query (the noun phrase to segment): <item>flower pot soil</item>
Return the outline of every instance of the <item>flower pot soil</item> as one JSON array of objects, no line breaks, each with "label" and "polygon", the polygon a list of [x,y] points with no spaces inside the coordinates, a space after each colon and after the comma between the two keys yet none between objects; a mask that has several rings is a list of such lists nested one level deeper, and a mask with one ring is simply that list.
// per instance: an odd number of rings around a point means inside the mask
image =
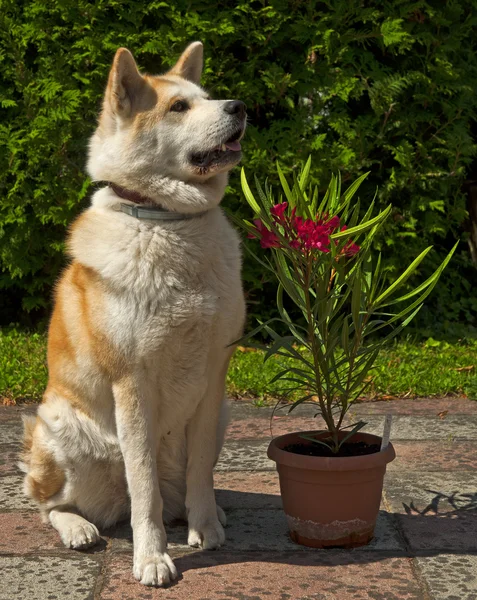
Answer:
[{"label": "flower pot soil", "polygon": [[[282,499],[292,540],[302,545],[319,548],[336,547],[353,547],[365,545],[372,539],[381,499],[383,482],[387,464],[396,457],[391,443],[384,451],[380,451],[381,437],[359,432],[352,437],[352,441],[345,443],[345,452],[350,445],[352,451],[374,448],[374,452],[366,454],[342,455],[310,455],[310,446],[321,448],[316,452],[326,452],[326,447],[303,440],[302,435],[326,438],[330,435],[322,432],[311,431],[292,433],[273,439],[268,450],[268,456],[277,463]],[[289,447],[307,449],[305,454],[288,451]]]},{"label": "flower pot soil", "polygon": [[283,449],[285,451],[301,455],[325,457],[345,457],[358,456],[376,453],[380,451],[380,444],[368,444],[364,442],[346,442],[340,446],[338,453],[335,453],[329,448],[320,444],[307,443],[306,442],[287,445]]}]

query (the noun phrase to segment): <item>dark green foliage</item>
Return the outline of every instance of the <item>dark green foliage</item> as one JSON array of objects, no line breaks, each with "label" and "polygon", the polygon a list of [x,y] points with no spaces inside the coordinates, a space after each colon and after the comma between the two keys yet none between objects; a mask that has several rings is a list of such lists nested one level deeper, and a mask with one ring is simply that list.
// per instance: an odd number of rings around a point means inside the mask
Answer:
[{"label": "dark green foliage", "polygon": [[[313,179],[325,188],[332,172],[340,171],[345,185],[367,170],[372,171],[360,196],[365,207],[377,189],[380,208],[391,202],[396,209],[383,237],[378,241],[390,279],[428,244],[436,245],[434,269],[456,240],[464,237],[466,214],[462,183],[468,176],[477,150],[472,135],[477,110],[476,5],[475,0],[418,2],[337,0],[333,2],[289,0],[222,2],[131,2],[71,0],[0,0],[0,289],[4,295],[0,307],[4,319],[12,320],[22,310],[40,309],[49,305],[52,285],[63,262],[63,241],[68,223],[87,203],[91,186],[84,173],[86,143],[94,127],[111,59],[118,46],[130,47],[142,68],[154,74],[171,66],[187,43],[198,38],[205,43],[206,67],[203,82],[217,98],[240,98],[247,103],[250,120],[243,164],[262,181],[266,173],[275,182],[274,160],[291,169],[313,154]],[[464,241],[418,322],[423,329],[440,334],[468,332],[477,327],[476,275]],[[274,302],[274,286],[268,286],[255,262],[247,261],[244,274],[252,316],[266,316]],[[250,215],[240,196],[237,169],[225,204],[235,212]]]}]

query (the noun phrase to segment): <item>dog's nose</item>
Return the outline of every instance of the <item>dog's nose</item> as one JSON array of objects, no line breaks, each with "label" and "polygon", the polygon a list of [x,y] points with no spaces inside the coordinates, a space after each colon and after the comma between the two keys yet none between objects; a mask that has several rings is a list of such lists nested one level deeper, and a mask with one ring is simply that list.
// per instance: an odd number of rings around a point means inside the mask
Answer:
[{"label": "dog's nose", "polygon": [[232,100],[227,102],[224,106],[224,110],[229,114],[233,115],[237,115],[241,117],[244,117],[246,113],[246,106],[243,101],[236,100]]}]

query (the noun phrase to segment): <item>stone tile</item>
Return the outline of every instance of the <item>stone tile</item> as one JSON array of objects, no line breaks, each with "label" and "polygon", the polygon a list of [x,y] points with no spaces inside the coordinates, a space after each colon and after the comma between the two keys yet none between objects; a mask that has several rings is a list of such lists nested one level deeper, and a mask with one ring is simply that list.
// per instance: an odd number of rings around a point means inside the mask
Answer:
[{"label": "stone tile", "polygon": [[230,423],[227,429],[226,440],[241,440],[263,438],[269,441],[273,438],[290,432],[309,430],[318,428],[322,426],[318,420],[311,417],[276,416],[272,418],[250,418],[244,419]]},{"label": "stone tile", "polygon": [[[355,403],[351,409],[354,414],[361,415],[384,415],[390,413],[394,415],[422,415],[435,417],[444,411],[448,411],[448,415],[477,415],[477,402],[461,397],[446,397],[442,398],[403,398],[385,401]],[[273,406],[255,407],[250,401],[231,401],[231,417],[230,421],[234,423],[241,420],[264,419],[268,424],[273,411]],[[312,419],[317,410],[314,405],[301,405],[286,417],[290,420],[302,418]],[[284,408],[275,415],[285,415],[288,409]]]},{"label": "stone tile", "polygon": [[36,414],[38,404],[18,404],[20,405],[6,406],[0,406],[0,424],[6,422],[14,422],[21,423],[21,418],[23,414]]},{"label": "stone tile", "polygon": [[96,560],[84,555],[78,555],[74,557],[52,557],[46,556],[16,557],[0,557],[1,580],[0,591],[0,600],[26,599],[24,600],[62,600],[66,598],[70,600],[92,600],[97,576],[100,571],[100,565]]},{"label": "stone tile", "polygon": [[[227,512],[226,541],[223,549],[228,552],[261,552],[266,551],[271,553],[284,551],[301,553],[310,550],[305,547],[295,544],[289,537],[285,515],[282,510],[251,510],[239,509]],[[405,552],[392,517],[384,511],[380,511],[376,526],[375,537],[369,545],[360,549],[365,552],[382,551]],[[166,527],[169,551],[178,553],[182,549],[187,549],[187,524],[183,522],[177,522]],[[113,531],[104,533],[112,536],[112,552],[132,552],[132,532],[129,524],[123,524]],[[329,550],[315,550],[326,554]]]},{"label": "stone tile", "polygon": [[17,465],[19,458],[19,446],[12,444],[0,444],[0,476],[9,475],[19,475],[21,472]]},{"label": "stone tile", "polygon": [[236,509],[258,509],[281,508],[282,504],[279,485],[278,474],[275,472],[261,472],[257,473],[242,471],[230,471],[228,472],[217,472],[214,476],[217,503],[225,510]]},{"label": "stone tile", "polygon": [[477,556],[473,555],[445,554],[439,554],[441,555],[418,558],[417,563],[432,595],[433,600],[477,600]]},{"label": "stone tile", "polygon": [[352,406],[352,411],[359,415],[380,414],[407,415],[424,415],[435,416],[444,411],[448,411],[448,415],[457,414],[477,414],[477,402],[466,398],[456,397],[447,397],[445,398],[411,398],[390,400],[388,401],[364,402],[356,403]]},{"label": "stone tile", "polygon": [[24,495],[23,490],[23,476],[19,475],[11,475],[0,478],[0,510],[37,510],[37,506],[34,502]]},{"label": "stone tile", "polygon": [[417,553],[438,552],[445,552],[462,553],[477,552],[477,512],[454,511],[446,513],[432,514],[428,513],[423,515],[413,513],[397,516],[401,528],[412,551]]},{"label": "stone tile", "polygon": [[271,471],[275,470],[275,463],[267,458],[267,450],[270,441],[260,442],[262,441],[247,442],[232,441],[226,442],[221,452],[219,460],[216,466],[216,471]]},{"label": "stone tile", "polygon": [[477,469],[477,445],[469,441],[443,440],[434,440],[430,441],[397,441],[393,443],[396,453],[396,459],[386,467],[391,471],[398,470],[414,471],[422,469],[429,471],[464,471]]},{"label": "stone tile", "polygon": [[[226,529],[227,541],[227,549],[231,551],[281,551],[300,552],[306,550],[305,547],[295,544],[289,537],[285,514],[282,510],[243,510],[239,509],[227,513],[228,524]],[[365,551],[386,550],[404,550],[393,522],[387,513],[380,511],[375,532],[375,537],[371,543],[361,550]]]},{"label": "stone tile", "polygon": [[[437,416],[432,417],[420,416],[397,416],[393,418],[393,422],[391,436],[391,441],[398,440],[438,440],[438,441],[455,439],[460,440],[475,440],[477,429],[477,415],[448,415],[446,418],[442,419]],[[382,435],[384,420],[384,416],[371,415],[363,418],[367,423],[363,431],[377,435]]]},{"label": "stone tile", "polygon": [[234,422],[242,420],[242,419],[259,418],[269,419],[272,409],[270,406],[261,407],[257,407],[251,402],[247,400],[229,400],[230,416],[229,422]]},{"label": "stone tile", "polygon": [[416,472],[401,472],[395,471],[387,474],[384,480],[385,501],[388,509],[398,513],[434,514],[443,512],[460,511],[477,511],[477,472],[426,472],[422,471]]},{"label": "stone tile", "polygon": [[39,513],[27,512],[13,512],[9,513],[0,513],[0,554],[25,554],[33,552],[55,550],[64,548],[58,534],[51,525],[42,523]]},{"label": "stone tile", "polygon": [[[416,470],[425,469],[429,471],[463,471],[477,469],[477,446],[472,441],[445,438],[438,440],[412,440],[406,441],[392,440],[396,451],[396,459],[386,467],[389,471]],[[239,471],[272,471],[276,469],[274,462],[268,459],[267,454],[269,440],[263,441],[256,440],[250,441],[226,440],[225,444],[216,467],[216,472]]]},{"label": "stone tile", "polygon": [[[441,418],[435,413],[429,416],[419,415],[396,415],[393,419],[391,440],[431,440],[442,441],[463,440],[474,441],[477,424],[477,415],[448,414],[445,418]],[[270,432],[270,419],[252,418],[230,423],[226,439],[231,441],[261,439],[268,442],[274,437],[291,431],[317,429],[324,428],[321,420],[310,417],[296,417],[287,416],[271,420],[273,436]],[[344,423],[351,423],[362,418],[367,424],[362,431],[378,435],[382,435],[384,420],[384,415],[376,414],[362,414],[353,408]]]},{"label": "stone tile", "polygon": [[171,600],[189,598],[196,600],[223,600],[229,598],[253,600],[307,600],[311,599],[370,600],[420,600],[424,598],[414,577],[409,560],[402,558],[391,558],[377,553],[371,558],[369,553],[355,552],[340,553],[335,551],[292,553],[229,553],[220,551],[216,552],[194,552],[175,560],[180,575],[177,583],[166,589],[145,589],[133,579],[131,559],[128,555],[114,555],[105,572],[104,586],[99,598],[103,600],[135,600],[139,598]]},{"label": "stone tile", "polygon": [[0,424],[0,443],[5,444],[16,444],[20,445],[23,439],[23,425],[19,422],[5,422]]}]

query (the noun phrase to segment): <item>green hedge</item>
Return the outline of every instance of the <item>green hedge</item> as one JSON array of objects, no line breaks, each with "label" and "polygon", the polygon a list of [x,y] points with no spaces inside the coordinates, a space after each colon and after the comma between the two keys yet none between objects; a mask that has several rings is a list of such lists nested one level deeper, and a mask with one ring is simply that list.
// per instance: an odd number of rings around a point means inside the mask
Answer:
[{"label": "green hedge", "polygon": [[[219,2],[166,2],[58,0],[0,0],[0,200],[0,310],[4,322],[19,319],[21,311],[31,311],[35,317],[47,314],[52,285],[63,262],[63,241],[68,223],[86,205],[92,189],[84,171],[86,142],[93,131],[110,62],[118,46],[130,47],[143,69],[155,73],[169,68],[187,43],[198,38],[205,43],[206,65],[203,82],[217,98],[240,98],[247,103],[250,120],[243,163],[249,174],[275,181],[274,164],[276,158],[291,171],[312,152],[314,161],[313,177],[324,190],[331,172],[341,171],[344,184],[365,171],[372,171],[361,197],[366,206],[378,188],[378,204],[393,203],[395,210],[384,237],[380,241],[391,280],[400,267],[429,243],[436,245],[435,262],[440,261],[456,238],[465,238],[466,209],[462,185],[470,171],[477,149],[472,135],[476,114],[477,63],[474,32],[477,22],[474,1],[433,2],[337,0],[333,2],[290,0]],[[422,329],[436,333],[471,331],[477,326],[477,300],[471,283],[476,274],[464,242],[418,323]],[[266,316],[273,290],[253,261],[247,261],[244,274],[252,315]],[[225,204],[234,211],[247,212],[240,198],[237,169]]]}]

